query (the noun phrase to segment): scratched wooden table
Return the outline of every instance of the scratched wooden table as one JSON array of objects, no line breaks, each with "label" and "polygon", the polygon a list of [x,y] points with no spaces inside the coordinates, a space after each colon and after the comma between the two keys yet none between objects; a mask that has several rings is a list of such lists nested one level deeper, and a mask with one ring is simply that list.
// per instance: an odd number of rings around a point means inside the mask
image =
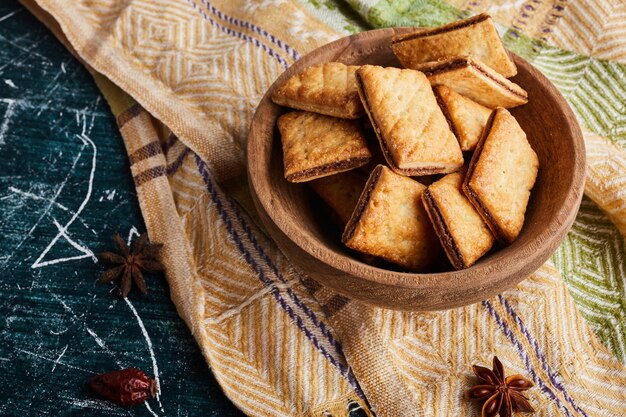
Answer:
[{"label": "scratched wooden table", "polygon": [[[88,73],[43,26],[14,0],[0,0],[0,416],[78,415],[101,416],[242,416],[221,392],[190,333],[175,311],[164,278],[160,276],[149,279],[150,295],[143,297],[134,292],[127,301],[120,298],[112,286],[95,283],[102,269],[93,255],[110,246],[110,236],[118,231],[127,239],[144,229],[122,141],[108,108]],[[158,376],[162,390],[160,401],[152,400],[145,406],[123,409],[92,398],[85,390],[84,382],[95,373],[131,366],[138,367]]]}]

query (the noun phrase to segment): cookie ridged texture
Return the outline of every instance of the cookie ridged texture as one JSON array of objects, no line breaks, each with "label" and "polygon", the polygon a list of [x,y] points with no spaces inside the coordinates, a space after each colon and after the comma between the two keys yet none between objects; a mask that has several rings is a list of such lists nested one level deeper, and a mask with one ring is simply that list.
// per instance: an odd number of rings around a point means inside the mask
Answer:
[{"label": "cookie ridged texture", "polygon": [[371,159],[371,155],[357,121],[340,119],[309,112],[295,111],[282,115],[278,120],[278,125],[281,136],[283,151],[283,158],[286,180],[293,182],[302,182],[356,168],[366,164]]},{"label": "cookie ridged texture", "polygon": [[493,247],[495,238],[481,216],[463,193],[462,186],[464,174],[460,173],[453,173],[448,175],[429,186],[424,196],[424,203],[439,238],[451,262],[456,269],[466,268],[472,265]]},{"label": "cookie ridged texture", "polygon": [[404,67],[421,70],[424,63],[441,60],[451,56],[474,56],[506,78],[516,75],[517,69],[504,47],[491,17],[485,13],[467,19],[451,23],[440,27],[429,29],[423,29],[416,32],[394,37],[392,44],[392,49]]},{"label": "cookie ridged texture", "polygon": [[488,120],[492,110],[483,106],[445,86],[441,85],[434,87],[439,103],[455,134],[463,151],[473,151],[481,137],[483,129]]},{"label": "cookie ridged texture", "polygon": [[429,82],[422,72],[411,70],[367,65],[360,68],[357,72],[360,94],[378,137],[386,160],[394,171],[406,175],[423,175],[454,172],[463,165],[463,156],[458,143],[438,105]]},{"label": "cookie ridged texture", "polygon": [[272,94],[272,100],[277,104],[297,109],[314,112],[341,118],[356,119],[363,115],[364,111],[358,95],[355,76],[358,66],[350,66],[337,62],[330,62],[309,67],[302,72],[290,78]]},{"label": "cookie ridged texture", "polygon": [[498,107],[511,108],[528,103],[528,96],[526,91],[518,85],[507,79],[479,60],[471,57],[451,57],[441,61],[431,63],[422,67],[422,70],[427,76],[433,86],[444,85],[482,105],[491,109]]},{"label": "cookie ridged texture", "polygon": [[486,221],[496,236],[509,243],[515,240],[523,227],[526,209],[530,196],[530,192],[536,181],[539,165],[537,156],[528,141],[526,135],[514,117],[505,108],[497,108],[494,112],[483,136],[472,159],[464,185],[464,192]]},{"label": "cookie ridged texture", "polygon": [[422,203],[421,196],[426,187],[417,181],[395,173],[385,166],[379,165],[373,171],[365,187],[355,210],[344,232],[343,241],[349,248],[387,260],[411,271],[425,271],[437,260],[441,247]]}]

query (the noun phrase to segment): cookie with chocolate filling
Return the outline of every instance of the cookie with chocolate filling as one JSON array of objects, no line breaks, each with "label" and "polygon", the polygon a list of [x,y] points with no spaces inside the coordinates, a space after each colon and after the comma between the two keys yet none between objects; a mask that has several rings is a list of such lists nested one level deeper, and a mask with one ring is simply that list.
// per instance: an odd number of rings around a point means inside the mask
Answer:
[{"label": "cookie with chocolate filling", "polygon": [[421,71],[366,65],[357,70],[357,83],[360,96],[377,136],[386,161],[395,172],[405,175],[416,176],[454,172],[463,165],[463,156],[458,143],[439,107],[429,82]]},{"label": "cookie with chocolate filling", "polygon": [[336,61],[312,66],[292,77],[274,91],[272,95],[272,101],[277,104],[297,109],[309,111],[341,118],[352,119],[358,118],[364,114],[364,110],[359,98],[356,85],[355,73],[359,66],[348,66]]},{"label": "cookie with chocolate filling", "polygon": [[457,93],[444,85],[440,85],[433,88],[439,104],[450,125],[452,130],[459,142],[460,146],[463,151],[473,151],[482,134],[483,129],[492,111],[492,110],[477,103],[472,100]]},{"label": "cookie with chocolate filling", "polygon": [[280,116],[278,120],[278,127],[281,135],[284,160],[285,178],[291,182],[303,182],[349,170],[365,165],[370,160],[371,155],[357,121],[340,119],[309,112],[295,111]]},{"label": "cookie with chocolate filling", "polygon": [[440,27],[425,29],[402,35],[396,35],[392,40],[392,49],[404,67],[421,70],[425,63],[436,61],[452,56],[474,56],[506,78],[516,75],[517,69],[504,47],[491,17],[487,14],[483,13],[464,20],[457,21]]},{"label": "cookie with chocolate filling", "polygon": [[425,64],[420,70],[426,75],[433,86],[444,85],[458,93],[469,98],[478,103],[489,108],[501,107],[510,108],[528,103],[528,93],[518,85],[510,81],[474,57],[451,57],[434,63]]},{"label": "cookie with chocolate filling", "polygon": [[422,199],[427,212],[446,254],[455,269],[467,268],[472,265],[492,248],[495,240],[490,230],[474,207],[463,193],[462,188],[464,173],[457,172],[447,175],[429,186],[422,195]]},{"label": "cookie with chocolate filling", "polygon": [[442,249],[426,213],[421,198],[425,186],[412,179],[395,173],[384,165],[379,165],[372,172],[361,194],[356,207],[345,229],[342,240],[348,247],[363,253],[379,257],[411,271],[426,271],[436,260]]},{"label": "cookie with chocolate filling", "polygon": [[498,239],[511,243],[517,238],[523,226],[527,204],[538,173],[539,164],[537,156],[531,147],[524,132],[514,117],[505,108],[497,108],[491,115],[471,160],[463,186],[463,191]]}]

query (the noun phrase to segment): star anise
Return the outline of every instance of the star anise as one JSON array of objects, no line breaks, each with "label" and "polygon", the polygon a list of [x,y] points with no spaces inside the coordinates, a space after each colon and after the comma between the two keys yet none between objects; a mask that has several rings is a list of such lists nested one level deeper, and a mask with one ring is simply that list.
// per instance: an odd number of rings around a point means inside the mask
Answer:
[{"label": "star anise", "polygon": [[143,294],[147,294],[148,290],[143,276],[143,272],[155,272],[163,270],[163,265],[157,260],[162,244],[155,244],[149,243],[147,234],[143,232],[132,244],[130,249],[119,234],[114,235],[113,239],[118,249],[119,253],[111,252],[104,252],[99,255],[100,260],[114,266],[110,269],[106,271],[100,276],[99,281],[103,283],[114,281],[119,281],[120,291],[123,297],[126,298],[130,292],[133,280]]},{"label": "star anise", "polygon": [[480,366],[473,366],[473,370],[480,382],[479,384],[474,386],[465,393],[464,398],[471,400],[486,400],[482,408],[482,417],[493,417],[499,413],[500,417],[512,417],[513,411],[528,412],[533,412],[535,411],[526,397],[520,393],[530,388],[534,385],[520,374],[505,377],[503,365],[495,355],[493,361],[493,370]]}]

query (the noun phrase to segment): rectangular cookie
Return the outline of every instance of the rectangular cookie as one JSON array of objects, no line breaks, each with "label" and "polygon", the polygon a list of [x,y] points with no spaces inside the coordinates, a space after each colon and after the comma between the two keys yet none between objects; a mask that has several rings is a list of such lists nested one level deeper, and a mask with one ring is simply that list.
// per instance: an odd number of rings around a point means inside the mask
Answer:
[{"label": "rectangular cookie", "polygon": [[405,68],[422,70],[424,63],[441,60],[451,56],[474,56],[506,78],[516,75],[517,68],[505,49],[491,17],[484,13],[472,17],[435,28],[423,29],[407,34],[394,36],[391,46],[394,53]]},{"label": "rectangular cookie", "polygon": [[424,205],[447,256],[454,268],[459,269],[467,268],[472,265],[492,248],[495,240],[489,228],[485,223],[480,215],[469,201],[462,191],[462,185],[465,174],[458,172],[447,175],[429,186],[422,195]]},{"label": "rectangular cookie", "polygon": [[366,254],[377,256],[411,271],[424,272],[436,261],[441,249],[439,242],[423,206],[421,195],[426,187],[413,179],[397,174],[385,166],[379,165],[372,172],[361,194],[356,207],[344,231],[342,241],[350,248]]},{"label": "rectangular cookie", "polygon": [[359,94],[379,141],[384,157],[391,168],[397,173],[410,176],[416,176],[454,172],[463,165],[463,156],[458,143],[438,105],[429,82],[421,71],[366,65],[358,70],[356,75]]},{"label": "rectangular cookie", "polygon": [[312,180],[309,184],[314,191],[318,194],[337,216],[342,228],[347,224],[357,204],[360,195],[368,178],[357,171],[350,171]]},{"label": "rectangular cookie", "polygon": [[359,118],[365,113],[358,95],[355,76],[358,66],[348,66],[336,61],[312,66],[292,77],[275,90],[272,96],[272,101],[277,104],[297,109],[323,114],[340,118],[353,119]]},{"label": "rectangular cookie", "polygon": [[508,80],[474,57],[451,57],[444,60],[424,65],[422,69],[433,86],[444,85],[462,95],[467,97],[480,104],[489,108],[501,107],[510,108],[528,103],[528,93],[518,85]]},{"label": "rectangular cookie", "polygon": [[291,182],[303,182],[353,169],[366,164],[372,157],[357,121],[340,119],[309,112],[295,111],[281,115],[278,120],[278,126],[282,141],[285,178]]},{"label": "rectangular cookie", "polygon": [[528,142],[526,135],[514,117],[505,108],[497,108],[491,115],[471,160],[463,186],[463,191],[498,239],[511,243],[517,238],[523,226],[525,214],[531,191],[537,178],[539,164],[537,156]]},{"label": "rectangular cookie", "polygon": [[460,146],[463,151],[473,151],[482,134],[483,129],[492,111],[492,110],[477,103],[472,100],[457,93],[444,85],[440,85],[433,88],[439,104],[444,114],[450,125],[451,129],[459,141]]}]

